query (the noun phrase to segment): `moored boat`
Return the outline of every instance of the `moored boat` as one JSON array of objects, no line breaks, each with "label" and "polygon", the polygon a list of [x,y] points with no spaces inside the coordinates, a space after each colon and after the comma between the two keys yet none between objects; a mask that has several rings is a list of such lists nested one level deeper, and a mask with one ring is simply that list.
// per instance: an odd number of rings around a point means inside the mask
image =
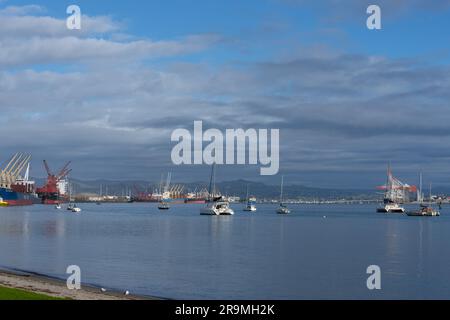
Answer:
[{"label": "moored boat", "polygon": [[377,212],[382,213],[405,213],[405,209],[403,207],[396,203],[389,200],[390,199],[385,199],[384,204],[384,206],[377,209]]},{"label": "moored boat", "polygon": [[409,211],[405,213],[409,216],[421,216],[425,217],[440,216],[440,212],[432,207],[430,206],[420,206],[422,207],[418,210],[414,211]]},{"label": "moored boat", "polygon": [[405,200],[405,194],[416,191],[416,187],[408,185],[403,183],[392,175],[391,168],[389,164],[387,171],[387,180],[386,185],[377,188],[385,191],[384,196],[383,206],[376,209],[376,211],[380,213],[398,213],[402,214],[405,213],[405,209],[398,203],[403,203]]},{"label": "moored boat", "polygon": [[282,176],[281,184],[280,201],[280,205],[278,209],[276,210],[277,214],[290,214],[291,212],[289,208],[284,204],[283,203],[283,194],[284,180],[284,176]]},{"label": "moored boat", "polygon": [[429,202],[427,206],[424,202],[424,199],[422,191],[422,174],[420,174],[420,188],[418,192],[418,200],[420,203],[420,208],[417,210],[405,212],[409,216],[416,216],[429,217],[433,217],[440,216],[440,212],[432,207],[432,191],[431,193],[432,186],[430,182],[430,187]]},{"label": "moored boat", "polygon": [[166,202],[162,202],[158,205],[158,209],[161,210],[168,210],[170,209],[170,205]]},{"label": "moored boat", "polygon": [[228,200],[227,200],[222,196],[216,196],[215,183],[215,162],[212,166],[208,195],[208,199],[206,207],[200,209],[200,215],[208,215],[212,216],[217,215],[217,216],[222,215],[234,215],[234,211],[230,208],[230,204]]},{"label": "moored boat", "polygon": [[200,214],[203,215],[234,215],[234,211],[230,208],[229,203],[228,201],[222,200],[217,200],[210,202],[207,206],[201,209]]},{"label": "moored boat", "polygon": [[248,212],[256,212],[257,210],[255,203],[256,203],[256,198],[252,197],[249,197],[249,186],[247,186],[247,196],[246,194],[247,203],[243,210],[243,211]]}]

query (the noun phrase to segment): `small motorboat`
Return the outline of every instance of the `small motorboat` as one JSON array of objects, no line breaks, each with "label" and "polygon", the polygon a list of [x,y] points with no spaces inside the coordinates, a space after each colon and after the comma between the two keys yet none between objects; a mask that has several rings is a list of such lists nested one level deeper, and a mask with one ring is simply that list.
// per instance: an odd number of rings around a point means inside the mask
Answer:
[{"label": "small motorboat", "polygon": [[55,204],[55,209],[59,210],[63,208],[62,207],[61,204],[57,204],[56,206]]},{"label": "small motorboat", "polygon": [[167,202],[163,202],[159,204],[158,207],[159,210],[169,210],[170,208],[169,204]]},{"label": "small motorboat", "polygon": [[257,210],[256,206],[252,203],[248,203],[244,209],[243,210],[243,211],[250,212],[256,212]]},{"label": "small motorboat", "polygon": [[283,204],[280,204],[280,206],[277,210],[277,214],[290,214],[291,212],[289,208]]},{"label": "small motorboat", "polygon": [[421,206],[421,208],[420,209],[416,211],[410,211],[405,213],[409,216],[421,216],[425,217],[440,216],[440,212],[432,207],[430,206]]},{"label": "small motorboat", "polygon": [[81,208],[80,208],[75,205],[73,205],[71,211],[75,213],[80,213],[82,211]]}]

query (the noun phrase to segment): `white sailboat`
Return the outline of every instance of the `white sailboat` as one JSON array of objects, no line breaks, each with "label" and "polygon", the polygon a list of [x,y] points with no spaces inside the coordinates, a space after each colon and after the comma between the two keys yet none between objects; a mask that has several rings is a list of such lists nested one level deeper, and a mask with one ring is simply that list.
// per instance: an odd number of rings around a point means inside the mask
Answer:
[{"label": "white sailboat", "polygon": [[[74,203],[70,202],[70,203],[66,209],[74,213],[80,213],[82,210]],[[69,197],[69,201],[72,201],[72,187],[70,182],[68,179],[68,187]]]},{"label": "white sailboat", "polygon": [[249,187],[247,184],[247,193],[246,198],[247,202],[246,206],[243,210],[243,211],[250,212],[256,212],[257,210],[257,209],[255,205],[256,199],[254,198],[249,198]]},{"label": "white sailboat", "polygon": [[212,216],[216,215],[234,215],[234,211],[230,207],[230,203],[221,196],[216,198],[215,194],[215,162],[212,167],[211,175],[210,179],[209,194],[207,203],[206,207],[200,209],[200,215],[208,215]]},{"label": "white sailboat", "polygon": [[399,197],[398,193],[402,193],[411,188],[409,185],[403,183],[394,177],[391,170],[390,166],[389,164],[387,174],[387,179],[386,186],[379,187],[385,190],[385,194],[383,203],[383,207],[378,208],[376,212],[385,213],[405,213],[405,209],[398,204]]},{"label": "white sailboat", "polygon": [[420,204],[420,208],[418,210],[405,212],[409,216],[420,216],[427,217],[436,216],[440,216],[440,212],[432,207],[432,185],[430,182],[429,195],[429,203],[430,204],[426,205],[423,200],[422,185],[422,174],[420,174],[420,189],[418,194],[420,195],[418,198]]},{"label": "white sailboat", "polygon": [[163,210],[165,211],[170,210],[170,204],[169,206],[170,196],[170,191],[169,191],[171,179],[171,173],[169,172],[167,176],[165,188],[164,186],[164,192],[162,192],[162,195],[160,205],[159,203],[158,208],[159,210]]},{"label": "white sailboat", "polygon": [[285,205],[283,203],[283,190],[284,180],[284,176],[282,176],[281,184],[280,201],[280,205],[278,209],[277,210],[277,214],[287,214],[291,213],[290,209]]}]

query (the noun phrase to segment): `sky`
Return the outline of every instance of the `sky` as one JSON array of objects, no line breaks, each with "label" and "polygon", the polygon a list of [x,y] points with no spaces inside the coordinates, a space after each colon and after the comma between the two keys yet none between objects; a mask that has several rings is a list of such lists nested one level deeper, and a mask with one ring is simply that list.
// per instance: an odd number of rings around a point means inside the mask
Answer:
[{"label": "sky", "polygon": [[[174,166],[171,160],[171,133],[178,128],[193,130],[193,121],[202,120],[206,128],[280,129],[280,173],[276,176],[260,176],[260,166],[219,166],[217,180],[245,179],[277,184],[282,174],[287,182],[316,187],[369,189],[384,182],[387,163],[391,162],[395,175],[411,184],[417,183],[419,172],[424,172],[424,180],[443,186],[450,186],[450,0],[421,1],[361,0],[248,0],[86,1],[22,1],[0,0],[0,129],[1,143],[0,162],[4,162],[15,152],[27,152],[33,155],[33,176],[45,177],[41,162],[45,158],[55,171],[68,160],[72,160],[73,176],[80,179],[140,180],[159,181],[161,174],[171,171],[174,181],[204,181],[209,179],[209,168],[205,166]],[[72,4],[80,6],[82,15],[82,30],[66,30],[66,7]],[[379,4],[382,14],[382,30],[368,30],[366,26],[368,4]]]}]

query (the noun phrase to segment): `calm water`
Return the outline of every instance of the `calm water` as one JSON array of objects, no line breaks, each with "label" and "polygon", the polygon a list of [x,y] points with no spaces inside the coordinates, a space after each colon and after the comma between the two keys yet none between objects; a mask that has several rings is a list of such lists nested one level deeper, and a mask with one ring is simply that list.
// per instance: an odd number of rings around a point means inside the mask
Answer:
[{"label": "calm water", "polygon": [[[199,205],[176,205],[168,212],[159,212],[154,204],[130,204],[104,205],[82,204],[83,213],[79,217],[66,210],[57,211],[52,207],[40,206],[0,209],[0,266],[64,278],[67,265],[80,265],[83,282],[113,289],[129,290],[133,293],[183,299],[268,299],[403,298],[450,298],[450,207],[444,207],[440,218],[418,218],[374,213],[375,206],[365,205],[308,206],[304,205],[292,206],[294,213],[288,217],[274,214],[275,206],[259,205],[257,214],[240,212],[242,205],[233,205],[237,215],[230,217],[208,217],[199,215]],[[366,268],[374,263],[382,268],[382,291],[369,291],[366,286]]]}]

